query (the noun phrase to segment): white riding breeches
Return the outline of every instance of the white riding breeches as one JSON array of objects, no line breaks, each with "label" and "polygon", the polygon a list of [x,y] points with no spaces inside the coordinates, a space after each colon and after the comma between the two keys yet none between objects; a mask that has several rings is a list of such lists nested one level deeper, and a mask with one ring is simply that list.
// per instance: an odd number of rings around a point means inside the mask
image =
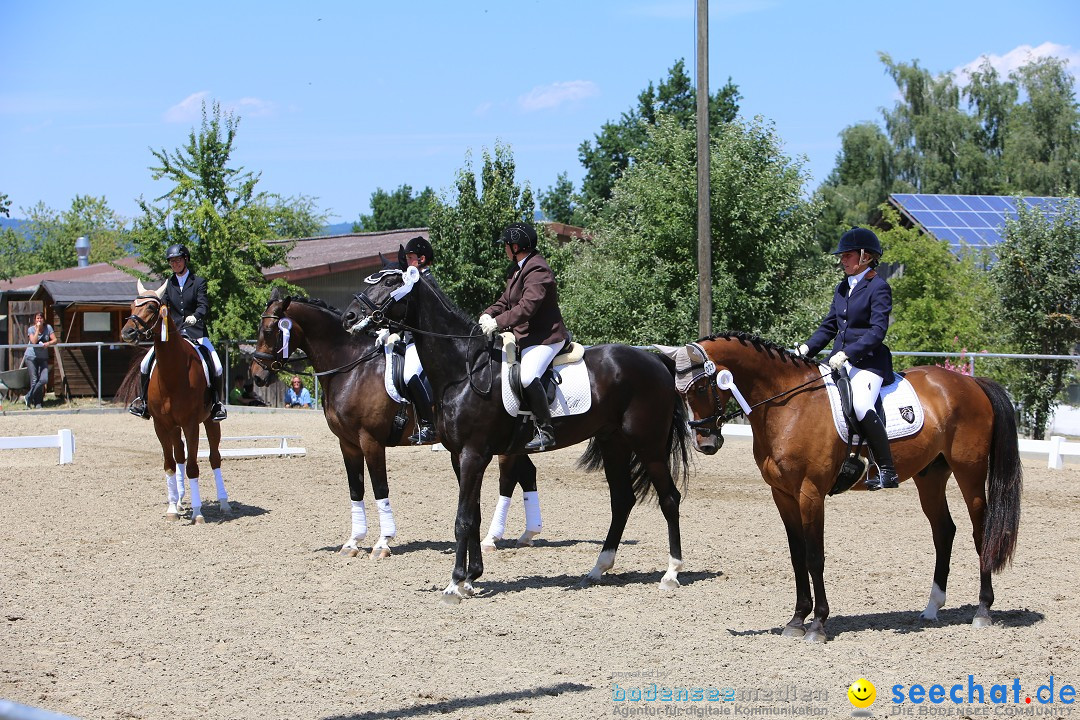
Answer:
[{"label": "white riding breeches", "polygon": [[526,388],[546,370],[555,356],[565,345],[565,341],[561,340],[547,345],[537,345],[526,348],[521,352],[520,363],[520,379],[522,387]]},{"label": "white riding breeches", "polygon": [[849,377],[851,382],[853,406],[857,419],[861,421],[869,410],[873,409],[878,398],[883,381],[882,377],[870,371],[856,368],[848,364]]},{"label": "white riding breeches", "polygon": [[415,345],[411,343],[406,346],[404,357],[403,372],[403,380],[407,385],[412,378],[422,374],[423,370]]},{"label": "white riding breeches", "polygon": [[[213,365],[213,373],[215,377],[220,377],[222,373],[222,367],[220,359],[213,345],[207,337],[203,337],[195,342],[207,348],[211,357]],[[140,369],[143,374],[148,372],[154,357],[155,350],[152,346],[142,360],[140,364]]]}]

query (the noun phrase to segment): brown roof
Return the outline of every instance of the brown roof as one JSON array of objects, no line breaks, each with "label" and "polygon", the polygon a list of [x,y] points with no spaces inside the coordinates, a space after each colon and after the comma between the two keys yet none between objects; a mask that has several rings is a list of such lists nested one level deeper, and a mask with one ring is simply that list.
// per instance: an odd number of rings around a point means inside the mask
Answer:
[{"label": "brown roof", "polygon": [[[399,245],[404,245],[412,238],[418,236],[429,237],[428,228],[415,228],[381,232],[300,238],[288,255],[288,267],[277,265],[264,270],[264,276],[269,279],[280,278],[293,282],[312,277],[369,267],[379,262],[379,253],[396,260]],[[271,241],[277,244],[288,241]]]},{"label": "brown roof", "polygon": [[[76,267],[63,269],[23,276],[0,282],[0,292],[18,290],[32,290],[45,280],[92,282],[110,282],[133,281],[132,276],[118,269],[107,263],[96,263],[85,267]],[[129,258],[116,259],[115,264],[132,268],[144,273],[148,272],[149,268],[134,258]]]}]

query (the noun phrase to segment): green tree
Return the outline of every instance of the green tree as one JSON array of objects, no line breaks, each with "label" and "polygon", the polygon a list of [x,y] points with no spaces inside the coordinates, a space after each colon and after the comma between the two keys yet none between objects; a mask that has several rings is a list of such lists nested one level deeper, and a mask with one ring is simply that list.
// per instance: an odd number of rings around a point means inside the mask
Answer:
[{"label": "green tree", "polygon": [[[21,236],[9,227],[0,228],[0,280],[5,280],[22,275],[18,270],[18,264],[21,254]],[[10,218],[10,198],[4,193],[0,193],[0,215]]]},{"label": "green tree", "polygon": [[412,187],[405,183],[389,194],[381,188],[377,188],[372,194],[370,202],[373,214],[360,216],[359,222],[353,224],[353,232],[367,232],[429,227],[432,205],[435,200],[435,193],[429,186],[414,196]]},{"label": "green tree", "polygon": [[77,237],[86,236],[91,246],[89,259],[91,263],[106,262],[127,255],[127,229],[125,220],[109,208],[105,198],[77,195],[67,211],[58,212],[40,202],[27,211],[27,221],[18,233],[6,234],[0,252],[5,256],[4,271],[10,277],[74,267],[78,264],[74,245]]},{"label": "green tree", "polygon": [[[946,243],[912,228],[902,228],[898,212],[887,204],[880,208],[886,230],[877,230],[883,245],[885,262],[901,269],[889,279],[893,298],[893,311],[886,341],[893,351],[955,352],[965,349],[986,348],[989,341],[985,319],[997,300],[987,274],[972,255],[957,257]],[[940,362],[933,358],[911,358],[912,365]],[[898,368],[903,366],[905,358],[897,358]]]},{"label": "green tree", "polygon": [[[151,150],[157,164],[150,168],[154,179],[169,182],[172,187],[154,203],[138,200],[143,215],[136,219],[132,237],[142,259],[159,279],[170,275],[164,251],[173,243],[183,243],[189,248],[193,269],[207,280],[212,309],[208,322],[208,332],[214,338],[240,338],[252,336],[270,292],[261,270],[285,262],[292,243],[266,243],[279,232],[287,232],[288,236],[314,235],[325,222],[306,199],[291,202],[255,190],[260,176],[230,166],[239,119],[229,113],[223,114],[218,103],[214,103],[209,113],[204,103],[201,130],[191,130],[186,144],[174,151]],[[297,225],[297,218],[308,219]]]},{"label": "green tree", "polygon": [[[1007,222],[1005,241],[997,246],[998,259],[990,273],[1000,299],[996,314],[1013,349],[1024,354],[1071,355],[1080,339],[1080,201],[1073,199],[1062,202],[1052,220],[1040,209],[1029,208],[1023,201],[1017,201],[1018,215]],[[1020,362],[1024,371],[1017,375],[1010,391],[1019,403],[1021,414],[1036,439],[1043,439],[1050,413],[1062,397],[1064,390],[1075,374],[1072,363],[1049,360],[1025,360]]]},{"label": "green tree", "polygon": [[556,183],[546,191],[541,191],[539,195],[540,199],[540,208],[546,218],[552,221],[568,224],[575,224],[576,214],[580,203],[574,192],[573,185],[567,174],[565,172],[558,174]]},{"label": "green tree", "polygon": [[432,208],[430,229],[432,244],[437,257],[435,275],[441,287],[458,306],[470,314],[477,314],[492,303],[504,289],[507,263],[503,248],[494,244],[504,227],[514,221],[534,222],[535,202],[529,185],[520,188],[515,179],[515,164],[510,147],[497,142],[493,153],[485,149],[479,183],[472,167],[471,155],[466,157],[465,166],[458,171],[453,192],[437,199]]},{"label": "green tree", "polygon": [[1004,143],[1003,160],[1013,194],[1045,196],[1080,194],[1080,112],[1075,95],[1075,78],[1067,71],[1065,61],[1054,58],[1042,58],[1024,65],[1011,75],[1027,97],[1026,101],[1014,109],[1009,119],[1008,130]]},{"label": "green tree", "polygon": [[[683,128],[694,127],[696,115],[696,90],[686,70],[684,61],[680,59],[669,70],[668,77],[655,87],[652,82],[639,94],[637,106],[623,113],[619,121],[605,123],[592,141],[585,140],[579,147],[579,158],[586,171],[582,189],[582,203],[594,208],[609,198],[616,181],[629,167],[649,140],[648,129],[656,124],[661,116],[668,116]],[[723,125],[734,120],[738,115],[740,93],[729,77],[727,83],[709,98],[710,134],[721,132]]]},{"label": "green tree", "polygon": [[[573,258],[561,272],[563,313],[571,330],[584,342],[681,343],[697,336],[696,141],[694,127],[685,127],[675,118],[661,117],[650,133],[640,157],[615,184],[608,206],[589,217],[590,242],[573,243],[561,252]],[[827,271],[825,257],[814,245],[809,232],[816,208],[802,196],[806,176],[801,163],[784,155],[775,129],[758,118],[749,123],[732,122],[711,139],[712,296],[714,328],[755,332],[776,341],[791,343],[802,340],[826,311],[832,277]]]}]

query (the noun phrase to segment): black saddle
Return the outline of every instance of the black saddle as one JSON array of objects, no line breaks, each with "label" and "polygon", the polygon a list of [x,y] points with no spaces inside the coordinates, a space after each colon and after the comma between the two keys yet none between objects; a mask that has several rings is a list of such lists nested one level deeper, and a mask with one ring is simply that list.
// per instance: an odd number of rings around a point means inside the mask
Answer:
[{"label": "black saddle", "polygon": [[[511,389],[518,399],[521,407],[532,409],[525,394],[520,378],[520,358],[518,357],[508,368]],[[560,377],[553,372],[554,361],[551,363],[539,378],[543,388],[549,405],[555,400],[557,387],[561,382]],[[572,349],[572,338],[564,344],[562,349],[556,353],[555,357],[570,353]]]}]

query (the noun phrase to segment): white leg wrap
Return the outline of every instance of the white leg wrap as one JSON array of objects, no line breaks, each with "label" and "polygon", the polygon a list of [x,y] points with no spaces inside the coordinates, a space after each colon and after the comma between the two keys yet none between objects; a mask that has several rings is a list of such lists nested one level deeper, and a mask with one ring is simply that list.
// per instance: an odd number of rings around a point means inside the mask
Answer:
[{"label": "white leg wrap", "polygon": [[349,542],[345,544],[350,547],[356,547],[356,544],[365,538],[368,530],[367,524],[365,507],[363,501],[351,501],[351,534]]},{"label": "white leg wrap", "polygon": [[512,502],[512,498],[507,496],[500,496],[497,502],[491,521],[488,533],[487,538],[493,540],[499,540],[503,538],[505,531],[508,512]]},{"label": "white leg wrap", "polygon": [[518,544],[524,546],[531,546],[533,538],[539,534],[542,529],[541,512],[537,491],[529,491],[523,493],[523,499],[525,511],[526,528],[523,534],[518,538]]},{"label": "white leg wrap", "polygon": [[944,606],[946,599],[946,593],[936,583],[933,583],[926,609],[921,613],[920,618],[927,620],[938,620],[937,614],[939,609]]},{"label": "white leg wrap", "polygon": [[176,486],[178,494],[178,502],[184,499],[186,492],[185,486],[186,470],[186,463],[177,463],[176,481]]},{"label": "white leg wrap", "polygon": [[393,538],[396,534],[396,526],[391,509],[389,498],[384,498],[376,501],[380,522],[380,536],[386,538]]},{"label": "white leg wrap", "polygon": [[179,499],[178,487],[176,483],[176,473],[166,473],[165,478],[167,486],[167,492],[169,504],[173,507]]},{"label": "white leg wrap", "polygon": [[223,480],[222,472],[220,468],[215,468],[214,471],[217,495],[218,500],[224,502],[228,502],[228,495]]},{"label": "white leg wrap", "polygon": [[193,477],[189,478],[190,497],[191,499],[192,517],[194,518],[201,515],[201,499],[199,489],[199,482],[198,478]]}]

